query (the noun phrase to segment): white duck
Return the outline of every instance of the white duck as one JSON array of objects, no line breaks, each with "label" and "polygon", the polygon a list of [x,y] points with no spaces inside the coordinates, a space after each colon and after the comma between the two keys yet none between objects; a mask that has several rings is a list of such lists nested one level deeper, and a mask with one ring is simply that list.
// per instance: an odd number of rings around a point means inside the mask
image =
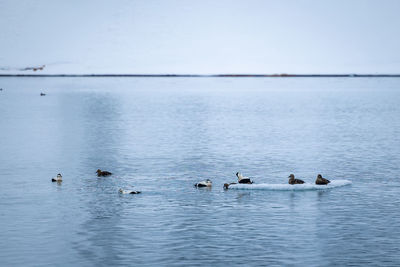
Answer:
[{"label": "white duck", "polygon": [[206,181],[202,181],[200,182],[195,184],[194,186],[197,187],[212,187],[212,181],[208,179],[204,180]]},{"label": "white duck", "polygon": [[52,182],[62,182],[62,175],[61,174],[57,174],[57,176],[52,178]]},{"label": "white duck", "polygon": [[253,182],[249,177],[245,177],[239,172],[237,172],[236,175],[238,179],[238,183],[243,184],[252,184]]},{"label": "white duck", "polygon": [[139,194],[142,192],[138,191],[128,190],[119,189],[119,193],[124,194]]}]

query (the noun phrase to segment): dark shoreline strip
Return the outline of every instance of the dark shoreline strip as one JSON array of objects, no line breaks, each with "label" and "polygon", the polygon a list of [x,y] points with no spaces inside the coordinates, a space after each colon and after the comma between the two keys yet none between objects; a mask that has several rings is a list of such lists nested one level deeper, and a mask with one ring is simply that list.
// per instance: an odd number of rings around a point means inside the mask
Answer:
[{"label": "dark shoreline strip", "polygon": [[210,75],[192,74],[0,74],[0,77],[142,77],[147,78],[156,77],[154,78],[161,77],[213,77],[217,78],[220,77],[227,78],[225,77],[234,78],[295,78],[300,77],[319,78],[342,77],[368,77],[389,77],[400,78],[400,74],[214,74]]}]

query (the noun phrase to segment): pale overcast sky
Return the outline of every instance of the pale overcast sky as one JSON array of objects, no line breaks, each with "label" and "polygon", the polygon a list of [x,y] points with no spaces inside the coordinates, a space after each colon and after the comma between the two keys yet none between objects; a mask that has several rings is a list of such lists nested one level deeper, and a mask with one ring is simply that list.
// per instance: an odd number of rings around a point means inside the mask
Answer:
[{"label": "pale overcast sky", "polygon": [[400,73],[400,1],[394,0],[248,0],[244,1],[206,0],[201,1],[177,0],[108,1],[0,0],[0,73],[15,73],[21,68],[46,64],[46,69],[40,73],[260,73]]}]

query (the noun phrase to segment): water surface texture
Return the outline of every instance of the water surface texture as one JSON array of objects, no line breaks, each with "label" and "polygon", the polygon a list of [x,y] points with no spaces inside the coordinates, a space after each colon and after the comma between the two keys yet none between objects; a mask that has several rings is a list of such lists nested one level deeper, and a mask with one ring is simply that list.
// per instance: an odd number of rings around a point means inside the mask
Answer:
[{"label": "water surface texture", "polygon": [[[366,265],[393,266],[400,265],[400,79],[391,78],[150,78],[0,78],[0,146],[0,266],[51,266],[58,265],[77,266],[135,265],[160,266],[235,266],[284,265],[323,266]],[[331,180],[351,180],[353,185],[313,191],[223,190],[223,183],[234,181],[237,170],[259,183],[287,183],[287,176],[291,173],[311,184],[319,173]],[[213,179],[212,190],[197,190],[192,184],[207,178]],[[97,178],[95,172],[99,168],[116,173],[110,178]],[[118,188],[141,190],[141,195],[118,195]],[[60,172],[65,180],[59,185],[49,180]]]}]

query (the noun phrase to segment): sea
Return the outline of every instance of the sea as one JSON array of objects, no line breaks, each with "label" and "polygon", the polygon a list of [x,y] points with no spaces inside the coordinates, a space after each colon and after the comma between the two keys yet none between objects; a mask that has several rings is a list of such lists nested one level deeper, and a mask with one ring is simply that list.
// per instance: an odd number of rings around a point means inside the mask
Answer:
[{"label": "sea", "polygon": [[[170,77],[0,77],[0,94],[0,266],[400,266],[400,78],[310,78],[276,77],[270,78]],[[318,174],[332,181],[347,180],[352,184],[320,190],[275,190],[273,185],[256,190],[224,189],[223,183],[237,182],[236,171],[250,177],[256,184],[279,185],[288,184],[288,174],[313,185]],[[195,188],[194,184],[206,179],[212,180],[212,188]],[[111,171],[111,177],[97,177],[96,169]],[[120,194],[119,189],[141,191],[141,194]],[[55,183],[50,180],[59,173],[64,177],[62,183]]]}]

